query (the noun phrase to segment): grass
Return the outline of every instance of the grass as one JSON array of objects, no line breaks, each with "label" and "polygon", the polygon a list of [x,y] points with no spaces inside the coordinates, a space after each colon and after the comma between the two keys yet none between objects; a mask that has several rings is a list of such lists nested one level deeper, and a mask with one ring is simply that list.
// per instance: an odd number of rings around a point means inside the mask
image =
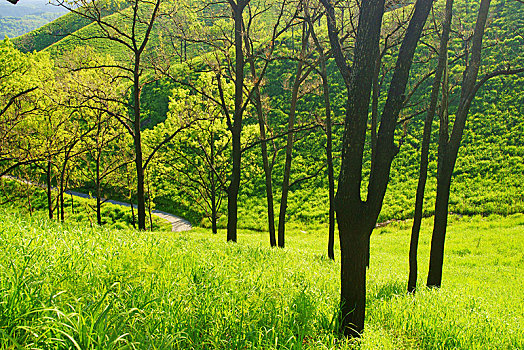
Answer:
[{"label": "grass", "polygon": [[[326,231],[324,227],[298,228],[289,231],[286,249],[269,249],[265,232],[240,231],[238,244],[226,243],[224,231],[215,236],[203,228],[184,233],[144,232],[50,222],[38,215],[29,216],[0,207],[0,348],[77,349],[172,349],[252,349],[322,349],[341,348],[384,349],[520,349],[524,347],[524,252],[524,215],[452,218],[447,242],[443,286],[440,290],[420,290],[415,296],[405,295],[410,222],[399,222],[378,230],[372,236],[371,264],[368,274],[368,296],[366,331],[360,344],[339,340],[334,333],[339,284],[339,265],[325,258]],[[425,220],[422,229],[419,284],[423,285],[430,235],[430,220]]]}]

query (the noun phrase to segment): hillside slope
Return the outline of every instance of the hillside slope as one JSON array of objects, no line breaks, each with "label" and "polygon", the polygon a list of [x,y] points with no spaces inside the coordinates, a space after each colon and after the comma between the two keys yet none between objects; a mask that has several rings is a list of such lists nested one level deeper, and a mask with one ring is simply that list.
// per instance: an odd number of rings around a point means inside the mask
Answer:
[{"label": "hillside slope", "polygon": [[[524,212],[524,117],[524,76],[494,79],[486,84],[479,92],[472,106],[454,176],[449,210],[462,214],[506,214]],[[486,34],[482,75],[507,62],[524,65],[524,4],[515,1],[493,0],[489,28]],[[401,151],[394,161],[391,173],[391,180],[379,220],[410,218],[413,213],[424,113],[409,122]],[[305,224],[327,222],[327,177],[322,171],[320,176],[294,186],[289,200],[288,213],[291,220]],[[241,226],[262,229],[266,227],[263,171],[259,151],[253,148],[246,158],[252,160],[255,169],[241,189]],[[294,73],[295,65],[289,62],[276,61],[270,67],[264,92],[268,97],[270,127],[276,132],[285,131],[290,93],[285,87],[286,82]],[[324,147],[325,135],[319,130],[300,136],[295,145],[292,173],[292,180],[313,174],[325,160]],[[181,190],[164,178],[156,177],[164,192],[156,198],[160,208],[168,209],[199,224],[205,214],[194,207],[191,199],[181,195]],[[342,121],[344,113],[344,89],[333,61],[329,65],[331,89],[335,121]],[[62,54],[83,43],[72,35],[56,42],[46,41],[43,34],[34,32],[27,40],[48,43],[47,49],[58,61]],[[435,121],[428,180],[425,215],[432,215],[436,182],[436,146],[438,121]],[[161,108],[155,111],[144,110],[144,114],[153,114],[157,122],[165,119],[170,84],[166,83],[160,88],[145,89],[144,100],[151,101],[163,99]],[[311,110],[322,116],[322,97],[314,94],[299,101],[298,120],[305,123],[311,122]],[[472,26],[475,19],[475,7],[478,2],[458,0],[455,9],[456,26]],[[277,153],[273,177],[276,202],[280,195],[278,189],[282,181],[284,152]],[[92,43],[99,52],[109,54],[121,60],[127,57],[117,46],[100,41]],[[413,66],[411,80],[415,82],[436,64],[434,59],[428,63],[421,60]],[[426,102],[431,81],[429,80],[412,99],[422,104]],[[335,127],[335,167],[339,165],[341,127]],[[452,80],[457,81],[461,74],[463,62],[459,60],[451,70]],[[77,34],[87,35],[97,30],[94,25],[80,25]],[[461,51],[463,43],[457,39],[451,43],[451,55]],[[459,89],[456,85],[452,91],[452,116],[456,103]],[[246,114],[245,123],[256,124],[256,116]],[[369,170],[370,156],[368,151],[365,156],[365,177]],[[155,40],[161,37],[161,33],[154,33]],[[403,133],[399,126],[398,137]],[[419,55],[425,54],[421,48]]]}]

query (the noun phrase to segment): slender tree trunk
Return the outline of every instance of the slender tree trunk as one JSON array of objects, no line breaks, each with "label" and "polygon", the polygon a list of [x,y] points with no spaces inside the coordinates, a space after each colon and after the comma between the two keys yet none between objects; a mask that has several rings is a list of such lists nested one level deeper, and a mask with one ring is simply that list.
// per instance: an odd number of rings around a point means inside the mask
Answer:
[{"label": "slender tree trunk", "polygon": [[31,195],[29,191],[27,191],[27,195],[28,207],[30,215],[31,216],[32,216],[33,210],[31,200]]},{"label": "slender tree trunk", "polygon": [[228,190],[228,212],[227,235],[227,241],[237,242],[238,204],[238,197],[241,175],[241,141],[242,119],[243,112],[242,108],[243,100],[244,72],[244,61],[242,32],[243,24],[243,11],[248,1],[238,1],[236,5],[232,8],[234,14],[235,30],[235,101],[234,120],[230,127],[232,135],[232,168],[231,181]]},{"label": "slender tree trunk", "polygon": [[145,192],[144,187],[144,177],[143,160],[141,140],[141,126],[140,99],[139,72],[140,62],[137,54],[137,56],[135,63],[133,97],[134,103],[134,135],[133,135],[135,151],[135,162],[137,178],[137,197],[138,211],[138,230],[146,230]]},{"label": "slender tree trunk", "polygon": [[211,179],[210,177],[211,187],[211,210],[212,232],[213,234],[217,234],[217,213],[216,192],[215,167],[215,139],[214,134],[215,133],[211,132],[210,139],[210,153],[211,169],[210,173]]},{"label": "slender tree trunk", "polygon": [[296,75],[294,81],[292,89],[291,103],[288,120],[288,131],[286,149],[286,155],[283,180],[282,185],[278,229],[278,247],[285,248],[285,229],[287,205],[290,181],[292,158],[292,153],[294,141],[294,131],[296,116],[296,108],[298,100],[298,96],[300,85],[304,78],[303,75],[303,61],[305,54],[307,42],[306,41],[309,36],[306,32],[307,28],[304,28],[302,36],[303,36],[302,50],[301,51],[300,59],[297,65]]},{"label": "slender tree trunk", "polygon": [[100,168],[100,153],[102,152],[98,152],[96,162],[96,201],[97,221],[98,225],[102,226],[101,207],[101,189]]},{"label": "slender tree trunk", "polygon": [[[328,257],[334,261],[335,220],[335,203],[334,205],[335,195],[334,172],[332,152],[332,131],[331,108],[329,92],[329,84],[327,75],[326,58],[324,50],[319,41],[314,29],[314,26],[308,13],[308,9],[304,8],[309,22],[311,35],[318,51],[320,56],[320,61],[321,69],[320,73],[322,82],[326,118],[325,120],[326,126],[325,130],[326,134],[326,159],[328,174],[329,198],[329,213],[328,218],[329,222],[328,237]],[[319,26],[320,24],[320,16],[319,18]]]},{"label": "slender tree trunk", "polygon": [[[440,287],[442,280],[442,273],[444,254],[444,245],[446,232],[450,189],[453,170],[457,159],[460,144],[469,110],[476,91],[475,87],[477,79],[481,61],[482,40],[483,38],[490,5],[490,0],[481,0],[476,24],[472,39],[471,57],[464,74],[461,91],[461,96],[457,110],[455,114],[455,119],[450,139],[447,142],[447,130],[443,130],[439,138],[439,155],[437,177],[437,191],[435,209],[434,225],[431,245],[430,260],[427,284],[428,287]],[[447,129],[447,124],[443,126]]]},{"label": "slender tree trunk", "polygon": [[49,160],[47,161],[46,176],[47,197],[48,211],[48,216],[51,221],[53,218],[52,194],[51,179],[51,161]]},{"label": "slender tree trunk", "polygon": [[[275,220],[274,211],[274,205],[272,185],[272,177],[267,148],[265,124],[262,107],[260,90],[258,86],[255,86],[254,96],[260,132],[261,144],[260,142],[262,156],[264,175],[265,173],[265,183],[267,203],[268,227],[271,248],[276,246]],[[250,61],[251,74],[255,80],[256,78],[256,72],[253,60]]]},{"label": "slender tree trunk", "polygon": [[334,261],[335,222],[335,207],[334,203],[335,197],[335,191],[334,172],[332,150],[332,130],[331,109],[329,93],[329,88],[325,58],[326,57],[321,57],[321,70],[323,89],[326,118],[326,158],[328,173],[329,195],[329,222],[328,245],[328,257]]},{"label": "slender tree trunk", "polygon": [[153,231],[153,227],[152,210],[152,205],[150,187],[149,174],[148,172],[147,189],[148,207],[148,211],[150,223],[150,231]]},{"label": "slender tree trunk", "polygon": [[418,273],[418,264],[417,260],[418,246],[423,210],[424,194],[427,177],[427,173],[429,161],[429,150],[431,137],[432,125],[437,106],[440,85],[443,73],[447,64],[447,49],[452,19],[452,14],[453,0],[447,0],[445,14],[439,51],[439,58],[431,93],[429,108],[425,119],[422,143],[421,152],[421,157],[418,184],[417,188],[414,218],[411,236],[409,255],[409,262],[408,293],[413,293],[416,289]]}]

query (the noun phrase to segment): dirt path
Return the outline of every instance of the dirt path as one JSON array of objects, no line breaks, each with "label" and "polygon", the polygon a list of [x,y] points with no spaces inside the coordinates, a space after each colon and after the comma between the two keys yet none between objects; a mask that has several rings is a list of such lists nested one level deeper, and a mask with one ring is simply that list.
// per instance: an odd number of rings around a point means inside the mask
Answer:
[{"label": "dirt path", "polygon": [[[153,210],[150,212],[154,215],[167,221],[171,224],[172,228],[171,232],[178,232],[187,231],[192,229],[192,225],[188,221],[184,219],[169,213],[157,210]],[[83,193],[73,191],[65,190],[64,193],[78,197],[92,199],[96,198]],[[110,203],[116,205],[127,207],[129,208],[131,204],[127,203],[109,199],[104,199],[103,203]],[[138,206],[133,205],[135,209]]]},{"label": "dirt path", "polygon": [[[152,214],[158,217],[167,221],[171,224],[172,229],[170,230],[173,232],[178,232],[187,231],[192,229],[191,223],[186,220],[182,218],[169,213],[157,210],[152,210]],[[67,190],[63,193],[77,197],[89,199],[94,199],[96,198],[83,193],[74,191]],[[128,203],[118,201],[109,199],[104,199],[103,202],[126,207],[130,208],[130,204]],[[43,186],[23,180],[10,176],[3,176],[5,177],[14,180],[30,184],[34,186],[43,187]],[[133,205],[135,209],[138,206]]]}]

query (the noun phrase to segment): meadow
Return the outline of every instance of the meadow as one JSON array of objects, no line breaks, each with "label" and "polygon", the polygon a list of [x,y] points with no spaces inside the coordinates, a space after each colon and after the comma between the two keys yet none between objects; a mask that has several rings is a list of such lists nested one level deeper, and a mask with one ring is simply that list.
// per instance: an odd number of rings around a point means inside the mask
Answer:
[{"label": "meadow", "polygon": [[[0,349],[72,349],[255,349],[523,349],[524,343],[524,215],[451,217],[446,245],[443,285],[440,290],[419,289],[415,295],[406,295],[407,257],[411,221],[396,222],[375,231],[371,239],[371,260],[369,269],[366,332],[359,342],[342,340],[335,334],[339,284],[339,263],[326,258],[327,229],[323,225],[290,227],[286,249],[270,249],[266,233],[242,230],[237,244],[225,243],[225,231],[213,236],[208,229],[198,229],[184,233],[150,232],[51,222],[38,212],[31,216],[5,206],[0,210]],[[420,246],[420,286],[424,286],[429,250],[431,218],[423,222]]]}]

